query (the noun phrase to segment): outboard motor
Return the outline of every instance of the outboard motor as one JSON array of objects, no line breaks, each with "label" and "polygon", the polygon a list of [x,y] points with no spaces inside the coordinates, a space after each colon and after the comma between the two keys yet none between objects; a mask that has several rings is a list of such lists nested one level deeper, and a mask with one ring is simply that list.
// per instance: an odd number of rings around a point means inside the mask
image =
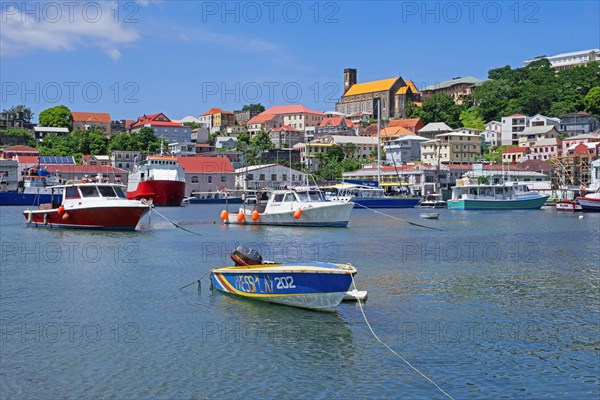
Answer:
[{"label": "outboard motor", "polygon": [[249,246],[242,245],[238,245],[235,250],[231,254],[231,258],[237,266],[241,266],[258,265],[263,263],[263,259],[260,253],[255,249]]}]

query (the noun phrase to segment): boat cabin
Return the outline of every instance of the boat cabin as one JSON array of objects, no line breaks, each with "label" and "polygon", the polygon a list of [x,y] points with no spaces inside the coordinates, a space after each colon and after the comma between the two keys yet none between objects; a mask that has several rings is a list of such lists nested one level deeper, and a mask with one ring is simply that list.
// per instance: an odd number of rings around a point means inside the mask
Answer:
[{"label": "boat cabin", "polygon": [[513,185],[474,185],[456,186],[452,188],[452,200],[457,201],[463,199],[475,199],[504,200],[508,200],[529,194],[529,187],[525,184],[515,184]]}]

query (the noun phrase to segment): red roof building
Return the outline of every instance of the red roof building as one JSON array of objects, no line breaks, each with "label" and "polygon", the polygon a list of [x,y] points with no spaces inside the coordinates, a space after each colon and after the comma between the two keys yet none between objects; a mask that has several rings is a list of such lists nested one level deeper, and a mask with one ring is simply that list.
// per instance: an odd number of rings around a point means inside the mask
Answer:
[{"label": "red roof building", "polygon": [[502,154],[502,163],[516,163],[521,161],[521,158],[529,154],[531,151],[529,147],[511,147],[504,150]]},{"label": "red roof building", "polygon": [[414,134],[417,134],[418,131],[425,126],[425,125],[421,118],[411,118],[409,119],[398,119],[390,121],[387,126],[388,128],[399,127],[397,126],[404,128],[408,130]]},{"label": "red roof building", "polygon": [[164,113],[158,113],[139,117],[131,126],[131,131],[136,132],[145,127],[153,128],[154,133],[157,137],[161,137],[169,143],[186,143],[191,141],[191,128],[178,123],[172,122]]},{"label": "red roof building", "polygon": [[16,156],[39,156],[39,150],[28,146],[22,145],[7,147],[0,151],[0,157],[7,159],[11,159]]},{"label": "red roof building", "polygon": [[210,157],[196,156],[194,157],[177,157],[177,160],[185,170],[186,182],[186,186],[185,193],[191,196],[193,192],[197,192],[202,193],[201,197],[227,189],[235,189],[235,171],[229,158],[225,157]]},{"label": "red roof building", "polygon": [[100,128],[105,135],[111,133],[111,118],[109,113],[83,112],[72,112],[72,130],[80,130],[82,131],[94,127]]}]

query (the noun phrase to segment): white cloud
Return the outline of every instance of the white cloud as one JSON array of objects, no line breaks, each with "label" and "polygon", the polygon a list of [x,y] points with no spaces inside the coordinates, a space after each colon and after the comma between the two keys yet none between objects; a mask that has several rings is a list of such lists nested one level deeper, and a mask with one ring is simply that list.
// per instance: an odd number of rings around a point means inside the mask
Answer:
[{"label": "white cloud", "polygon": [[59,9],[60,13],[45,13],[43,8],[34,13],[21,13],[22,10],[3,8],[0,16],[2,25],[0,32],[0,53],[3,57],[17,56],[38,50],[59,51],[72,51],[83,48],[98,48],[116,62],[122,56],[118,47],[139,40],[140,36],[137,30],[129,24],[116,21],[113,12],[103,3],[100,12],[83,13],[81,9]]}]

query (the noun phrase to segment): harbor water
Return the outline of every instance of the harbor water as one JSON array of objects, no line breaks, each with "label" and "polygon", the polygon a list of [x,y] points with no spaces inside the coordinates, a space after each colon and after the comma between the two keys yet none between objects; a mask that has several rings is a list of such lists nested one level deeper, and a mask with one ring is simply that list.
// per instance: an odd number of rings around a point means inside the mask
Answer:
[{"label": "harbor water", "polygon": [[[63,398],[145,399],[150,398],[300,398],[429,399],[445,397],[440,391],[372,337],[357,303],[342,303],[335,312],[318,312],[240,299],[211,291],[207,273],[214,266],[232,265],[228,256],[238,243],[255,246],[266,259],[283,262],[324,261],[350,263],[357,267],[356,286],[370,294],[363,310],[378,337],[454,398],[471,399],[597,399],[600,395],[600,214],[559,213],[552,209],[529,211],[440,211],[439,220],[419,220],[420,209],[377,210],[389,216],[362,209],[353,210],[348,228],[304,228],[224,226],[217,220],[223,205],[191,205],[177,208],[157,208],[160,213],[185,229],[180,229],[154,212],[142,221],[140,230],[128,233],[26,228],[21,207],[0,207],[1,252],[0,283],[0,394],[3,399]],[[435,227],[430,230],[404,221]]]}]

